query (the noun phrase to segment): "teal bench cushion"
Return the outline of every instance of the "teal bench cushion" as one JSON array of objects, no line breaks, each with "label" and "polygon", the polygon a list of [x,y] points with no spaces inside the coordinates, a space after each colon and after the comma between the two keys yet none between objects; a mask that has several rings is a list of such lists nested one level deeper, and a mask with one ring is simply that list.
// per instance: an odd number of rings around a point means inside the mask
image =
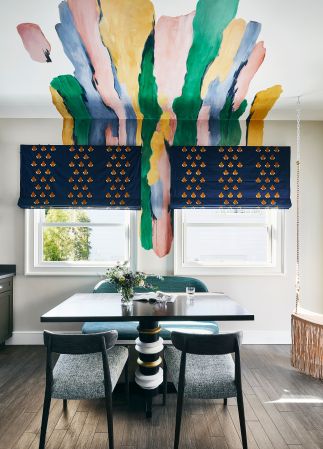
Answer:
[{"label": "teal bench cushion", "polygon": [[[195,278],[190,277],[168,276],[163,276],[161,279],[154,276],[147,276],[147,282],[153,285],[158,290],[169,292],[186,292],[186,286],[194,286],[197,293],[208,292],[207,286],[201,281]],[[203,322],[203,321],[196,322],[188,321],[169,321],[165,322],[159,322],[162,328],[160,336],[165,340],[170,340],[170,333],[175,330],[179,330],[203,333],[217,334],[219,331],[219,327],[217,323],[212,321]],[[114,329],[118,330],[119,340],[134,340],[138,335],[137,327],[139,322],[85,322],[82,328],[82,333],[92,333],[105,331]],[[101,280],[94,288],[94,293],[116,293],[117,291],[114,285],[105,280]],[[144,288],[136,288],[136,292],[145,292]]]},{"label": "teal bench cushion", "polygon": [[[215,334],[219,333],[218,323],[210,321],[204,322],[182,321],[183,322],[175,321],[163,321],[159,323],[162,329],[160,335],[165,340],[170,340],[171,331],[179,331],[196,333]],[[86,322],[83,326],[82,331],[84,334],[101,332],[116,329],[118,333],[119,340],[135,340],[138,336],[137,326],[140,323],[136,322]]]}]

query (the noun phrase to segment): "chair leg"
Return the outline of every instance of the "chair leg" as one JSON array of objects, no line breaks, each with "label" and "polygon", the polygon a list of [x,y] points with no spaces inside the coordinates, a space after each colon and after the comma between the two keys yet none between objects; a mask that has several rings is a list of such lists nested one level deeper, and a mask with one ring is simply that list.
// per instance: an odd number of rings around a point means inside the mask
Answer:
[{"label": "chair leg", "polygon": [[227,398],[224,398],[224,406],[227,406]]},{"label": "chair leg", "polygon": [[112,394],[111,392],[109,396],[105,398],[106,409],[107,419],[108,431],[109,449],[114,449],[114,444],[113,425],[113,421],[112,402]]},{"label": "chair leg", "polygon": [[67,409],[67,399],[63,399],[63,407],[64,413]]},{"label": "chair leg", "polygon": [[128,405],[129,403],[130,396],[129,389],[129,362],[128,359],[125,365],[125,387],[126,401]]},{"label": "chair leg", "polygon": [[163,369],[163,406],[167,405],[166,404],[167,396],[167,366],[164,360]]},{"label": "chair leg", "polygon": [[182,393],[178,392],[177,401],[176,416],[175,435],[174,445],[174,449],[178,449],[179,445],[180,438],[181,424],[182,417],[183,403],[183,397],[184,395],[182,391]]},{"label": "chair leg", "polygon": [[238,408],[240,425],[242,442],[243,449],[248,449],[247,439],[246,430],[245,418],[243,401],[243,397],[242,392],[238,392],[237,399]]},{"label": "chair leg", "polygon": [[45,448],[47,427],[49,414],[51,401],[51,395],[50,391],[45,391],[45,395],[44,400],[42,417],[41,430],[40,434],[39,449],[43,449]]}]

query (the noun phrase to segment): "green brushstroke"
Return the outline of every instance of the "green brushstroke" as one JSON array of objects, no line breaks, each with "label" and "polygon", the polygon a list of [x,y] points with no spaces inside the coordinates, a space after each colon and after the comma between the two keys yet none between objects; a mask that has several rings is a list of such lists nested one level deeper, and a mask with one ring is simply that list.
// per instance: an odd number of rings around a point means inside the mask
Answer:
[{"label": "green brushstroke", "polygon": [[141,239],[142,247],[147,250],[152,249],[153,245],[152,238],[152,215],[150,199],[151,195],[151,191],[148,182],[147,176],[150,169],[150,158],[152,154],[151,144],[151,140],[157,125],[162,114],[162,110],[159,105],[157,99],[157,84],[153,73],[154,65],[154,33],[151,33],[148,38],[144,47],[141,68],[141,72],[139,75],[139,92],[138,97],[140,109],[144,117],[141,130],[142,140],[141,179],[141,205],[142,209],[141,222]]},{"label": "green brushstroke", "polygon": [[61,75],[53,79],[50,84],[55,89],[56,89],[62,98],[67,109],[74,119],[74,142],[79,145],[85,145],[89,143],[89,135],[91,124],[91,116],[88,111],[84,102],[84,89],[72,75]]},{"label": "green brushstroke", "polygon": [[203,79],[208,67],[218,54],[222,39],[222,35],[224,30],[229,23],[235,16],[239,2],[239,0],[200,0],[197,5],[195,17],[193,21],[193,41],[188,56],[186,65],[187,71],[181,96],[176,98],[173,103],[173,109],[177,117],[177,127],[174,139],[174,145],[192,145],[196,144],[197,138],[197,120],[202,101],[200,94]]},{"label": "green brushstroke", "polygon": [[242,133],[240,124],[239,119],[246,109],[247,105],[247,101],[243,100],[239,108],[235,111],[232,110],[232,97],[230,96],[226,98],[226,102],[222,110],[221,110],[219,119],[220,121],[220,145],[227,146],[240,145]]}]

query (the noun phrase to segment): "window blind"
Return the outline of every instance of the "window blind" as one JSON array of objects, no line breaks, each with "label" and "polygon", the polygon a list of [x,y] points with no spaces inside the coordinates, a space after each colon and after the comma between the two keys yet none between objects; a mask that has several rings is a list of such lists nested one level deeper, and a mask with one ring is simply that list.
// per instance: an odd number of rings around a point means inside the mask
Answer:
[{"label": "window blind", "polygon": [[140,174],[141,154],[140,147],[130,146],[94,146],[32,145],[21,145],[20,152],[21,157],[20,178],[20,197],[17,205],[23,208],[36,208],[51,207],[66,208],[89,207],[140,209]]},{"label": "window blind", "polygon": [[171,176],[171,208],[176,209],[195,207],[214,208],[230,207],[251,208],[278,208],[287,209],[291,207],[290,192],[290,147],[266,146],[249,147],[237,146],[179,146],[170,148]]}]

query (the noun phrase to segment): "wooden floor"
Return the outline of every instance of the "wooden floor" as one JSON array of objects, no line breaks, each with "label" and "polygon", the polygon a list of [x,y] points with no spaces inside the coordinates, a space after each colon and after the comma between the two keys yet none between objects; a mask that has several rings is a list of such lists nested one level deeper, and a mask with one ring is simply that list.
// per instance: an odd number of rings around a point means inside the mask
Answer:
[{"label": "wooden floor", "polygon": [[[291,368],[289,362],[289,346],[244,346],[242,352],[245,404],[249,449],[323,449],[323,383],[305,376]],[[44,350],[40,347],[6,347],[0,351],[0,449],[38,449],[40,421],[41,417],[44,383]],[[115,444],[117,449],[167,449],[172,447],[175,417],[176,394],[169,394],[167,407],[161,405],[161,398],[157,397],[152,420],[146,420],[143,413],[143,406],[141,396],[133,395],[129,408],[123,403],[120,395],[116,397],[114,418],[115,426]],[[181,449],[241,449],[237,408],[234,400],[228,400],[228,406],[224,407],[221,401],[191,401],[184,403],[184,419],[182,428]],[[48,431],[47,449],[99,449],[107,447],[106,421],[101,401],[69,401],[67,414],[63,414],[62,401],[54,400],[51,409]]]}]

